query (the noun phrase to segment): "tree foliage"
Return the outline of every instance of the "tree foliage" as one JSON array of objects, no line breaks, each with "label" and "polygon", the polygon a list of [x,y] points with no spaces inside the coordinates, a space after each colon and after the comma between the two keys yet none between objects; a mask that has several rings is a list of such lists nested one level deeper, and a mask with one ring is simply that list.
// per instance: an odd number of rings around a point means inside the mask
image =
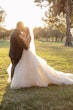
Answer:
[{"label": "tree foliage", "polygon": [[40,27],[36,27],[36,29],[35,27],[33,31],[34,35],[35,38],[40,40],[43,39],[47,41],[63,41],[64,37],[65,37],[65,33],[57,29],[53,30],[53,28],[49,27],[51,28],[47,27],[41,28]]},{"label": "tree foliage", "polygon": [[49,14],[47,11],[45,14],[48,18],[51,17],[49,18],[53,18],[57,16],[60,16],[61,13],[63,13],[63,15],[67,16],[65,17],[66,21],[66,38],[65,45],[67,46],[71,46],[72,45],[71,40],[71,34],[70,29],[73,25],[73,0],[36,0],[33,2],[35,2],[37,6],[38,3],[38,7],[39,5],[42,9],[43,8],[43,4],[41,4],[45,1],[49,2],[48,3],[49,10]]},{"label": "tree foliage", "polygon": [[4,21],[6,14],[5,10],[0,6],[0,23],[4,22]]}]

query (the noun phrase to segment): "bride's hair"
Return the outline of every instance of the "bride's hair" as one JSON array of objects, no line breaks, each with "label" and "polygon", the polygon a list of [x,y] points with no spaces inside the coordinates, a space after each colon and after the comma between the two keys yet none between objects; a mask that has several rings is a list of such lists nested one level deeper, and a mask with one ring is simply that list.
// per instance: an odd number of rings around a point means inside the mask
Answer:
[{"label": "bride's hair", "polygon": [[30,34],[29,28],[27,26],[26,28],[25,26],[24,31],[27,35]]}]

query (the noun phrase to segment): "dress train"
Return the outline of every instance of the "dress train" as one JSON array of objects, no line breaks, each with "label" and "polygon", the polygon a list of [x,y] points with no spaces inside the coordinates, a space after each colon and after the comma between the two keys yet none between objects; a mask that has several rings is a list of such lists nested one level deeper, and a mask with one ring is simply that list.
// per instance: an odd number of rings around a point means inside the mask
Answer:
[{"label": "dress train", "polygon": [[[22,56],[22,57],[16,67],[15,70],[13,78],[11,82],[10,88],[13,89],[19,89],[25,87],[29,87],[36,86],[45,87],[49,85],[49,84],[64,85],[62,84],[69,85],[73,84],[73,74],[69,73],[65,73],[60,71],[54,70],[55,69],[50,66],[50,64],[49,66],[45,60],[35,54],[30,50],[24,50]],[[10,65],[7,70],[8,74],[9,72],[9,77],[8,81],[10,82],[11,78],[10,80],[11,76],[11,65]]]}]

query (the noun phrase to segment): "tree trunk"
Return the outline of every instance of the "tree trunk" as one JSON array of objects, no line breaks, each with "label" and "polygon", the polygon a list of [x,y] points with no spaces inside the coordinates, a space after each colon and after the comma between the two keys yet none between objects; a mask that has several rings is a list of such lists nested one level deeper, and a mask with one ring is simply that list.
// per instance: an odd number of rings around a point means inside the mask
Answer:
[{"label": "tree trunk", "polygon": [[70,24],[70,13],[69,0],[67,0],[66,3],[66,27],[67,25],[66,30],[66,37],[65,46],[72,46],[71,39]]}]

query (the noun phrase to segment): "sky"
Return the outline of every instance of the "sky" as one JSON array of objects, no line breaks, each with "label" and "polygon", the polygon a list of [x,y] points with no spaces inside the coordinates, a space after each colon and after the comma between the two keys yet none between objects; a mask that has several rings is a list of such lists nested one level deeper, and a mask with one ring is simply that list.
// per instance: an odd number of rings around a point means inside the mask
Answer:
[{"label": "sky", "polygon": [[45,9],[40,9],[40,7],[37,7],[35,3],[34,4],[34,0],[0,0],[0,6],[6,11],[7,15],[5,19],[5,22],[4,22],[6,26],[7,29],[15,28],[17,22],[19,21],[23,21],[24,25],[26,25],[30,27],[43,26],[43,23],[41,19],[44,15],[44,13]]}]

